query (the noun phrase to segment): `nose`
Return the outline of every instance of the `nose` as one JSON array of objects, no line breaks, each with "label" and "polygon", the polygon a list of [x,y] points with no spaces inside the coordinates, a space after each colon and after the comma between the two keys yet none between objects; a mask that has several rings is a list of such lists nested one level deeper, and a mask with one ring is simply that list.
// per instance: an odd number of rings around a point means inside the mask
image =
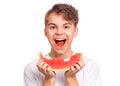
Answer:
[{"label": "nose", "polygon": [[56,35],[60,35],[64,33],[63,32],[62,28],[58,28],[56,31]]}]

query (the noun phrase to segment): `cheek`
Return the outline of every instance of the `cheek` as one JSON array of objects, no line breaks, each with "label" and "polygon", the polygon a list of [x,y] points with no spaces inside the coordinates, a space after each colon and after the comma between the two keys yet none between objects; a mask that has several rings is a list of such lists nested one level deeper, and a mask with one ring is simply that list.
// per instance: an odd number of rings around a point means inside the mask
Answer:
[{"label": "cheek", "polygon": [[77,31],[73,31],[72,34],[73,37],[76,37],[78,32]]},{"label": "cheek", "polygon": [[68,32],[66,33],[69,37],[73,37],[72,38],[75,36],[75,32]]},{"label": "cheek", "polygon": [[50,39],[51,38],[52,38],[54,34],[50,32],[46,32],[46,37]]}]

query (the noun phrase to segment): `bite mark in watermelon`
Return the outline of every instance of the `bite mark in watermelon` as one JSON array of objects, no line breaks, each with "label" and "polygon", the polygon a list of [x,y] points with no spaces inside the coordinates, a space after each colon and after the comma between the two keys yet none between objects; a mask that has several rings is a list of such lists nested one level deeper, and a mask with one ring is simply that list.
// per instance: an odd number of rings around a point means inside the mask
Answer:
[{"label": "bite mark in watermelon", "polygon": [[71,66],[76,64],[76,62],[80,59],[78,58],[82,58],[82,54],[81,53],[77,53],[72,56],[71,57],[68,61],[66,61],[63,59],[54,59],[56,58],[52,59],[48,59],[42,56],[42,54],[40,54],[40,57],[43,61],[51,66],[52,71],[65,71],[69,70]]}]

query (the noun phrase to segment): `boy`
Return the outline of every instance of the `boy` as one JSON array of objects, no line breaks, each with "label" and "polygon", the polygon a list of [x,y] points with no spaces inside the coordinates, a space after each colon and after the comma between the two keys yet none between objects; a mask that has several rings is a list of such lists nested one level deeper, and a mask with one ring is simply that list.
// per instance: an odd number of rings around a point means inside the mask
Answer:
[{"label": "boy", "polygon": [[[27,86],[101,86],[100,79],[99,69],[97,63],[87,58],[82,58],[84,59],[79,59],[79,60],[75,65],[71,66],[69,70],[64,72],[56,72],[52,71],[50,66],[46,63],[41,60],[37,60],[27,65],[24,72],[24,85]],[[78,17],[78,10],[76,9],[72,6],[68,4],[56,4],[46,13],[45,18],[45,27],[44,31],[47,38],[51,46],[51,51],[46,55],[43,56],[49,59],[53,58],[58,59],[67,59],[69,60],[70,58],[74,53],[71,48],[71,44],[75,36],[76,38],[78,31],[78,30],[77,26],[79,18]]]}]

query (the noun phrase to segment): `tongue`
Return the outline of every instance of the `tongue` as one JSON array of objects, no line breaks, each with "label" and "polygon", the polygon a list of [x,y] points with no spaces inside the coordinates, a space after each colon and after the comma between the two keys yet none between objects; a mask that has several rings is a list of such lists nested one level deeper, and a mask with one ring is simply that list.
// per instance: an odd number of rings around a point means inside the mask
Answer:
[{"label": "tongue", "polygon": [[57,46],[63,46],[64,44],[64,42],[62,41],[58,42],[57,41]]}]

